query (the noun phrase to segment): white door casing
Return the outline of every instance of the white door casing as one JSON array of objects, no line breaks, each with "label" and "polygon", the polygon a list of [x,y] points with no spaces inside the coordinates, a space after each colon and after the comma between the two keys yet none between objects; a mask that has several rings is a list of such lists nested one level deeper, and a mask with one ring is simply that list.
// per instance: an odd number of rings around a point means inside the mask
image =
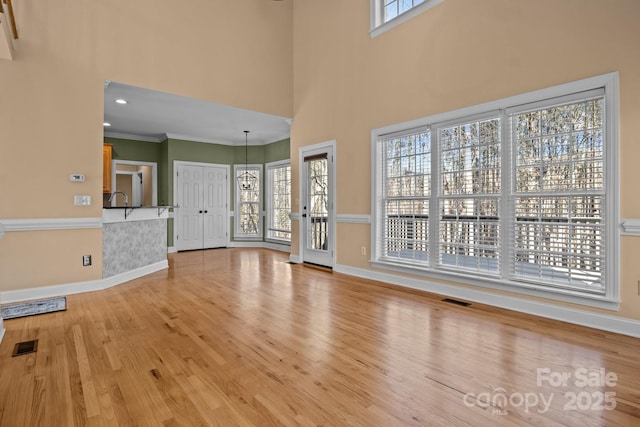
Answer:
[{"label": "white door casing", "polygon": [[301,183],[300,188],[301,211],[300,246],[302,261],[333,268],[335,261],[335,141],[328,142],[300,148],[299,159]]}]

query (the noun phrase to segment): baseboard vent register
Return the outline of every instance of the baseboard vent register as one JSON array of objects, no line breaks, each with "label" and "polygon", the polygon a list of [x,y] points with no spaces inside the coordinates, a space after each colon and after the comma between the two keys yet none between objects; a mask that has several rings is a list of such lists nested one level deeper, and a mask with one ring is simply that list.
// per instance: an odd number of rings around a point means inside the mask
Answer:
[{"label": "baseboard vent register", "polygon": [[66,310],[66,297],[59,297],[42,300],[33,301],[4,305],[1,308],[1,313],[4,320],[28,316]]},{"label": "baseboard vent register", "polygon": [[457,305],[465,307],[467,307],[471,305],[471,303],[461,301],[453,299],[447,298],[443,299],[441,301]]}]

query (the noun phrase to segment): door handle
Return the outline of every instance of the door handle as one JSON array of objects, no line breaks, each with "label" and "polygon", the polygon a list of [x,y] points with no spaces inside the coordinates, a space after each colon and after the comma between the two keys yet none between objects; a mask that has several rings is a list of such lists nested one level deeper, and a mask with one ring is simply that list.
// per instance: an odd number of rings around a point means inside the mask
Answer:
[{"label": "door handle", "polygon": [[208,210],[205,210],[204,212],[205,214],[208,213]]},{"label": "door handle", "polygon": [[302,214],[303,219],[304,218],[308,217],[307,216],[306,212],[305,214]]},{"label": "door handle", "polygon": [[203,210],[199,210],[199,213],[202,214],[203,212]]}]

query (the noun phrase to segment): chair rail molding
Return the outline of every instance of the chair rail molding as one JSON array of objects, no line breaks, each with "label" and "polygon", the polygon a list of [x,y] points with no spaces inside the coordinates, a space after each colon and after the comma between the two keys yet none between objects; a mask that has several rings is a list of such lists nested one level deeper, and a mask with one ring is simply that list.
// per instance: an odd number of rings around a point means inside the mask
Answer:
[{"label": "chair rail molding", "polygon": [[372,223],[371,222],[371,215],[367,214],[336,214],[336,221],[342,223],[368,224]]},{"label": "chair rail molding", "polygon": [[87,217],[83,218],[48,218],[26,219],[0,219],[0,223],[4,228],[5,232],[29,231],[38,230],[50,230],[73,229],[102,228],[103,221],[102,217]]},{"label": "chair rail molding", "polygon": [[640,236],[640,219],[622,219],[620,226],[622,235],[635,236]]}]

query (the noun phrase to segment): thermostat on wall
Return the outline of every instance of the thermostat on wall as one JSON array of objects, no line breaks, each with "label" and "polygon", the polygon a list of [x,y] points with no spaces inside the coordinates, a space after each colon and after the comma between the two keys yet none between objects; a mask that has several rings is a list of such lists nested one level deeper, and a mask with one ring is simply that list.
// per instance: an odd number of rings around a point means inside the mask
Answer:
[{"label": "thermostat on wall", "polygon": [[71,174],[70,177],[70,181],[73,182],[84,182],[85,180],[85,175],[83,174]]}]

